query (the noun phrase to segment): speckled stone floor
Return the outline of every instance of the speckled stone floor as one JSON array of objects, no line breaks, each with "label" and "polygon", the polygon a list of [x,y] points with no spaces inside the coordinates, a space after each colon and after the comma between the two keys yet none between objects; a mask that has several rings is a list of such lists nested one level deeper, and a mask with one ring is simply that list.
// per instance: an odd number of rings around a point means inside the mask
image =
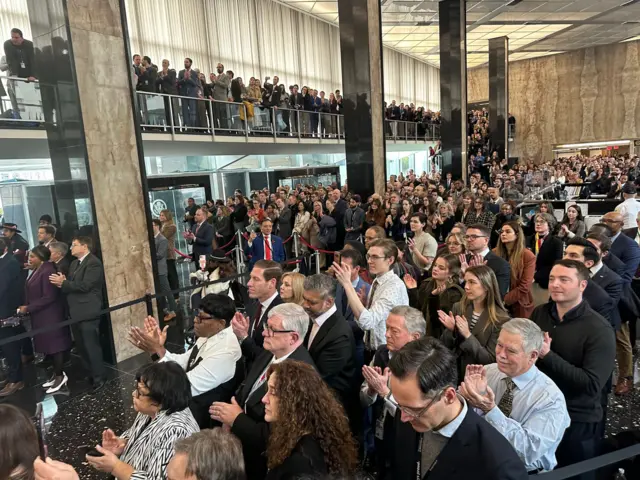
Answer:
[{"label": "speckled stone floor", "polygon": [[[71,366],[65,369],[70,378],[68,389],[52,397],[55,401],[57,411],[50,426],[49,437],[49,449],[51,457],[73,465],[77,470],[81,479],[106,479],[110,476],[95,471],[84,462],[83,447],[94,446],[100,442],[102,430],[112,428],[116,433],[120,433],[130,426],[135,416],[132,406],[132,393],[134,386],[135,372],[150,360],[148,355],[141,354],[115,366],[109,366],[106,385],[96,394],[91,393],[90,385],[83,380],[84,374],[78,358],[73,355]],[[640,428],[640,389],[636,389],[626,397],[610,396],[606,433],[609,437],[624,430]],[[31,386],[7,398],[0,400],[20,407],[29,412],[34,412],[36,403],[45,399],[44,390],[40,387],[48,378],[49,374],[45,369],[34,365],[30,365],[25,368],[25,382]],[[182,332],[176,327],[172,327],[167,347],[173,352],[183,351]],[[364,475],[359,478],[371,478]]]}]

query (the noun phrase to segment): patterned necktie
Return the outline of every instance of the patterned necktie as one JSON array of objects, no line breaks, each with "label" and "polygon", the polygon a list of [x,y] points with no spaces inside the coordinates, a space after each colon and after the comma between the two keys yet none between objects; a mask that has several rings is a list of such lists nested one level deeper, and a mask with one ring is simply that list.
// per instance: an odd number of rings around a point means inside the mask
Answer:
[{"label": "patterned necktie", "polygon": [[506,389],[497,407],[503,412],[505,416],[509,417],[511,413],[512,409],[513,399],[513,393],[516,387],[516,386],[512,379],[508,377],[504,378],[504,380],[506,383]]}]

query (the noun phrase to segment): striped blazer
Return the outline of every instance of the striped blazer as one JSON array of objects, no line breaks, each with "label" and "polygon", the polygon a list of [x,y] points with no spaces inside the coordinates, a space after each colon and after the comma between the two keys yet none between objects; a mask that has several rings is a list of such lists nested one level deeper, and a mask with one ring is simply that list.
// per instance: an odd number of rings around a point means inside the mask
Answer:
[{"label": "striped blazer", "polygon": [[186,438],[199,431],[199,427],[189,408],[169,415],[164,411],[159,412],[154,419],[139,412],[130,428],[120,436],[124,439],[128,439],[126,446],[119,459],[136,469],[131,476],[131,480],[167,480],[167,466],[174,453],[174,443],[178,440]]}]

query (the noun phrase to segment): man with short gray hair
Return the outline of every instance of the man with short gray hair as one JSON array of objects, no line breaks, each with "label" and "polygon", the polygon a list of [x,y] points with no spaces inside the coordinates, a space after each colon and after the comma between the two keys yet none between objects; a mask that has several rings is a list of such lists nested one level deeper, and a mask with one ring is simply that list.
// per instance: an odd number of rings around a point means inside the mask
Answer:
[{"label": "man with short gray hair", "polygon": [[529,473],[553,470],[557,463],[555,453],[566,429],[571,423],[563,394],[553,381],[535,366],[544,342],[543,332],[537,324],[525,318],[514,318],[502,326],[496,347],[496,363],[488,365],[468,365],[459,391],[474,408],[511,443]]},{"label": "man with short gray hair", "polygon": [[[263,330],[264,350],[252,348],[245,342],[242,343],[242,350],[248,372],[243,383],[230,403],[214,402],[209,409],[212,418],[231,428],[231,432],[242,441],[247,478],[265,478],[267,471],[266,457],[261,453],[266,450],[269,428],[264,418],[265,408],[262,400],[267,390],[267,371],[270,365],[280,363],[288,359],[304,362],[315,367],[314,362],[304,345],[304,341],[309,325],[309,317],[302,307],[293,303],[283,303],[271,308]],[[243,315],[237,311],[234,321],[238,322]]]},{"label": "man with short gray hair", "polygon": [[209,480],[218,478],[228,480],[242,480],[246,479],[241,443],[235,436],[218,428],[199,431],[187,438],[177,441],[174,447],[175,453],[167,467],[167,477],[172,480]]},{"label": "man with short gray hair", "polygon": [[[407,306],[397,306],[391,309],[386,321],[386,344],[378,347],[370,365],[363,366],[362,372],[365,379],[360,390],[360,402],[363,407],[372,407],[373,415],[375,455],[379,478],[384,478],[393,461],[389,454],[394,451],[392,444],[396,441],[400,441],[407,432],[412,433],[409,425],[397,423],[401,431],[396,431],[393,419],[396,409],[393,398],[390,393],[389,378],[390,374],[388,366],[391,356],[410,342],[418,339],[425,335],[426,329],[426,322],[421,312],[414,308]],[[366,452],[367,456],[371,456],[371,440],[365,439]]]},{"label": "man with short gray hair", "polygon": [[66,276],[69,274],[70,261],[67,255],[69,248],[67,244],[62,242],[55,241],[50,243],[48,248],[49,248],[51,253],[50,260],[55,266],[58,272]]},{"label": "man with short gray hair", "polygon": [[333,278],[323,274],[317,274],[306,277],[304,281],[303,306],[305,311],[311,319],[310,327],[304,342],[319,372],[329,387],[335,391],[352,420],[351,414],[355,415],[358,406],[357,397],[357,390],[353,384],[356,377],[355,356],[355,342],[350,325],[338,311],[335,302],[337,283]]}]

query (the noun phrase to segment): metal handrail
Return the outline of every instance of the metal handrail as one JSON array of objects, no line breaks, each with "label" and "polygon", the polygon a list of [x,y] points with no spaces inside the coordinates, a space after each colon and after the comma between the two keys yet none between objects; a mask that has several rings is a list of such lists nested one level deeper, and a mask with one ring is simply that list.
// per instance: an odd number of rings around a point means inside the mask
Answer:
[{"label": "metal handrail", "polygon": [[17,77],[8,75],[4,75],[0,74],[0,79],[5,78],[3,79],[22,81],[26,83],[39,83],[39,81],[36,77],[34,80],[29,80],[28,78],[22,77]]}]

